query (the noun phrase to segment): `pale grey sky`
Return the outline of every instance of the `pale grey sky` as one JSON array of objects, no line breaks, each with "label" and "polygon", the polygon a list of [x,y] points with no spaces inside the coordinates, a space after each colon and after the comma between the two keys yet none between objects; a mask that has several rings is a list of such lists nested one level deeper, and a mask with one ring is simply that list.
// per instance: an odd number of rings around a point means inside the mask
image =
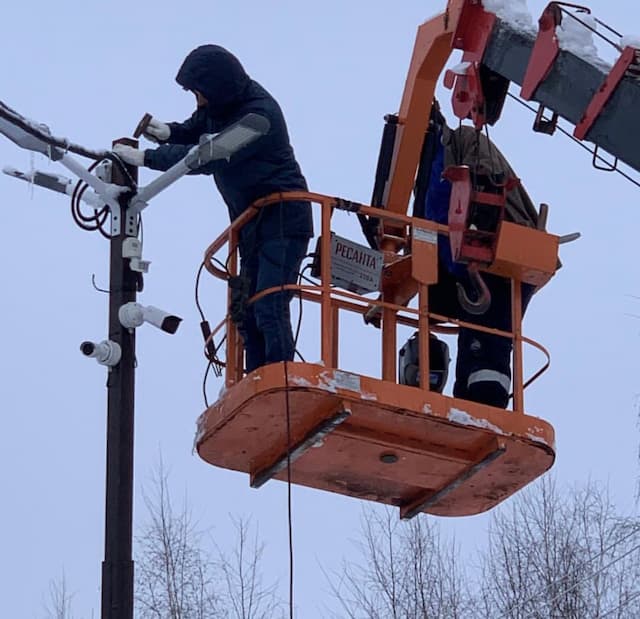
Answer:
[{"label": "pale grey sky", "polygon": [[[55,133],[94,148],[108,147],[112,139],[129,134],[146,111],[164,120],[183,120],[193,111],[193,98],[174,83],[176,71],[188,50],[208,41],[225,45],[241,59],[250,75],[272,92],[284,108],[293,144],[312,190],[364,202],[370,199],[384,113],[397,112],[418,25],[446,3],[410,0],[399,3],[327,0],[321,3],[184,0],[179,4],[114,0],[108,4],[25,0],[3,7],[1,99],[24,114],[49,125]],[[0,175],[0,227],[4,232],[0,249],[3,339],[0,388],[3,428],[0,434],[0,487],[4,493],[0,518],[0,596],[3,618],[39,618],[49,580],[65,570],[79,617],[99,616],[100,567],[103,556],[104,467],[106,393],[104,369],[79,354],[80,341],[106,337],[107,298],[91,288],[92,273],[103,287],[108,283],[108,242],[73,225],[67,199]],[[556,427],[558,454],[555,469],[561,481],[578,483],[589,478],[610,482],[613,497],[622,508],[632,509],[637,465],[637,352],[640,309],[637,260],[638,190],[616,175],[593,171],[589,156],[560,135],[552,138],[531,133],[532,117],[510,101],[492,136],[511,160],[535,202],[551,203],[549,230],[561,234],[580,230],[583,239],[562,249],[563,268],[532,303],[525,322],[525,333],[546,345],[552,353],[552,369],[527,392],[527,410],[548,420]],[[145,257],[153,262],[140,301],[169,309],[185,319],[177,335],[169,336],[148,328],[139,330],[136,435],[136,519],[144,517],[140,493],[161,451],[179,497],[186,488],[196,515],[224,543],[230,535],[229,513],[251,515],[265,539],[268,574],[281,577],[284,595],[288,571],[286,485],[272,482],[259,491],[250,490],[246,476],[209,467],[191,452],[195,419],[203,410],[201,339],[193,297],[194,277],[206,246],[227,224],[226,209],[209,178],[186,178],[161,195],[144,214]],[[296,487],[293,496],[298,617],[322,617],[327,588],[318,564],[334,569],[357,533],[361,505],[355,500]],[[636,2],[595,0],[589,4],[598,17],[632,35],[640,30]],[[444,532],[456,535],[469,555],[485,537],[488,516],[442,521]],[[213,323],[221,316],[223,291],[218,281],[204,279],[201,298]],[[377,372],[359,337],[346,346],[345,363],[365,373]],[[0,164],[29,169],[31,156],[5,140],[0,140]],[[337,231],[360,241],[356,225],[342,217]],[[64,174],[63,168],[36,157],[36,166]],[[529,8],[536,19],[547,2],[529,0]],[[222,383],[212,379],[208,393],[215,396]],[[541,359],[532,354],[528,368],[536,368]]]}]

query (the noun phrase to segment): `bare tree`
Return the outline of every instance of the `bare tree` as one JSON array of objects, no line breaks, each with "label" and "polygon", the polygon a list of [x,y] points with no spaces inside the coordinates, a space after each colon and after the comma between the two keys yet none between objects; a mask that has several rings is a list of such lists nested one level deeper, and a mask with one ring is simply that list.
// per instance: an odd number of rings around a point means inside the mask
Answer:
[{"label": "bare tree", "polygon": [[617,514],[606,490],[591,482],[579,489],[559,491],[552,477],[548,475],[534,486],[515,497],[510,508],[496,511],[489,533],[489,549],[483,561],[483,576],[478,615],[493,619],[595,619],[640,616],[640,520],[633,518],[623,518]]},{"label": "bare tree", "polygon": [[45,605],[45,619],[73,619],[72,608],[72,602],[73,594],[69,592],[64,570],[59,580],[52,580],[49,584],[49,594],[48,599]]},{"label": "bare tree", "polygon": [[397,512],[389,508],[368,508],[363,511],[361,537],[357,544],[361,554],[361,562],[345,561],[339,573],[328,577],[330,588],[341,609],[341,613],[334,613],[335,617],[378,619],[460,619],[473,616],[465,584],[467,580],[459,563],[456,544],[442,542],[437,526],[424,516],[419,516],[406,523],[398,520]]},{"label": "bare tree", "polygon": [[221,596],[227,613],[225,617],[236,619],[274,619],[279,615],[284,617],[283,606],[276,593],[276,583],[269,585],[264,584],[260,566],[264,550],[264,544],[260,542],[257,528],[252,536],[250,520],[232,517],[236,535],[235,545],[230,554],[226,553],[218,547],[217,556],[217,565],[224,578],[225,588]]},{"label": "bare tree", "polygon": [[257,528],[253,534],[250,522],[239,518],[232,519],[236,534],[232,551],[226,552],[213,542],[204,530],[199,529],[192,516],[185,498],[180,509],[176,510],[171,500],[167,475],[161,461],[153,479],[151,494],[143,494],[148,513],[148,520],[141,528],[136,540],[136,606],[140,619],[275,619],[283,608],[276,595],[276,584],[264,585],[261,569],[264,546],[259,540]]},{"label": "bare tree", "polygon": [[136,607],[141,619],[214,619],[226,616],[218,598],[213,567],[210,559],[203,548],[204,536],[196,527],[185,500],[178,511],[174,510],[169,493],[167,475],[161,462],[153,480],[153,490],[151,494],[144,494],[149,520],[142,527],[136,539]]}]

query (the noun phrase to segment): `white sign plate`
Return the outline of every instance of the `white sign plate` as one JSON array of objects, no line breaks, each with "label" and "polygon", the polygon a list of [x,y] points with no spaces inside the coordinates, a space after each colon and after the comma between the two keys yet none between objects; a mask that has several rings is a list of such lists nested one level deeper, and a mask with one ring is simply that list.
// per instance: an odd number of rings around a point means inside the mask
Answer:
[{"label": "white sign plate", "polygon": [[359,244],[332,233],[331,240],[331,275],[333,284],[359,294],[378,291],[380,286],[380,281],[383,265],[383,256],[381,252]]},{"label": "white sign plate", "polygon": [[425,229],[414,226],[412,230],[412,235],[415,240],[421,241],[433,244],[437,244],[437,232],[429,229]]}]

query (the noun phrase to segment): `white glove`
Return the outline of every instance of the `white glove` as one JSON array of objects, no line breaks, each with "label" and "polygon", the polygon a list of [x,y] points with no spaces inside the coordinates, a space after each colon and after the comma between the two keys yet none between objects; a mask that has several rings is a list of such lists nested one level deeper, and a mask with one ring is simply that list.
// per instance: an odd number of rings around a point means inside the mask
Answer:
[{"label": "white glove", "polygon": [[128,164],[139,167],[144,166],[144,162],[145,150],[139,150],[130,146],[122,144],[116,144],[113,148],[113,153],[119,157],[123,161]]},{"label": "white glove", "polygon": [[142,135],[149,140],[155,143],[159,143],[164,142],[169,139],[171,131],[169,125],[152,117]]}]

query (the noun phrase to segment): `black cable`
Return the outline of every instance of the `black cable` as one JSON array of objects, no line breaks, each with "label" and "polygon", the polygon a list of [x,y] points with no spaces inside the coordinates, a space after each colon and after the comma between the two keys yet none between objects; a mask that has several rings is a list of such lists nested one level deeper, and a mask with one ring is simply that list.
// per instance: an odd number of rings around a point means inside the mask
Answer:
[{"label": "black cable", "polygon": [[95,290],[99,292],[109,294],[111,290],[100,288],[96,283],[96,278],[95,274],[92,274],[92,284]]},{"label": "black cable", "polygon": [[209,370],[213,365],[213,371],[216,377],[220,378],[222,375],[222,369],[226,365],[218,356],[218,352],[226,339],[226,334],[217,346],[211,337],[209,341],[210,331],[210,327],[201,305],[199,295],[200,278],[206,263],[203,261],[198,269],[195,280],[194,293],[196,306],[201,318],[201,327],[203,335],[205,338],[205,356],[209,363],[205,377],[205,382],[208,375]]},{"label": "black cable", "polygon": [[287,448],[287,505],[288,527],[289,557],[289,615],[290,619],[294,619],[294,564],[293,541],[292,502],[291,463],[291,432],[289,391],[288,370],[288,363],[285,359],[284,365],[285,379],[285,396],[286,418]]},{"label": "black cable", "polygon": [[110,156],[109,151],[94,151],[70,142],[66,139],[58,138],[50,134],[48,128],[45,130],[35,126],[26,119],[20,114],[0,100],[0,118],[3,118],[32,136],[53,147],[58,148],[65,152],[69,151],[84,157],[99,161]]},{"label": "black cable", "polygon": [[206,318],[202,309],[199,298],[199,290],[200,278],[203,270],[205,266],[204,260],[199,267],[197,273],[195,281],[195,301],[197,309],[201,317],[201,320],[205,322]]},{"label": "black cable", "polygon": [[[98,225],[97,229],[100,234],[104,238],[108,240],[111,240],[115,237],[112,235],[104,229],[103,224],[105,223],[106,219],[106,218]],[[138,289],[139,292],[142,289]]]},{"label": "black cable", "polygon": [[308,283],[311,285],[316,286],[318,285],[317,282],[301,274],[300,275],[300,280]]},{"label": "black cable", "polygon": [[[604,163],[608,163],[606,159],[597,154],[597,149],[591,149],[580,140],[579,140],[569,132],[557,124],[557,129],[564,135],[568,137],[589,153],[596,159]],[[640,187],[640,182],[617,167],[610,171],[615,171],[627,180],[638,187]],[[525,102],[515,95],[509,93],[507,95],[534,113],[537,113],[536,109]],[[545,118],[544,120],[550,120]]]},{"label": "black cable", "polygon": [[[295,352],[300,358],[304,363],[305,360],[297,349],[298,338],[299,338],[301,327],[303,312],[303,306],[302,291],[298,289],[297,294],[299,301],[299,310],[297,323],[294,338],[294,348]],[[305,270],[311,269],[311,265],[305,265],[298,274],[298,279],[297,281],[298,285],[301,285],[302,280]]]},{"label": "black cable", "polygon": [[[75,223],[82,229],[88,231],[98,231],[102,236],[108,240],[113,238],[111,234],[103,228],[108,219],[110,210],[106,205],[99,209],[95,207],[92,215],[86,215],[82,213],[81,204],[82,198],[89,186],[84,180],[78,180],[71,195],[71,213]],[[90,173],[99,165],[100,161],[95,161],[87,168]]]},{"label": "black cable", "polygon": [[117,154],[113,152],[109,152],[105,158],[111,161],[116,164],[119,168],[121,172],[126,178],[128,182],[127,186],[131,191],[135,192],[137,189],[137,183],[131,174],[126,164]]},{"label": "black cable", "polygon": [[[104,208],[99,210],[95,209],[92,215],[85,215],[81,212],[80,203],[82,195],[86,191],[88,184],[81,180],[78,180],[71,195],[71,212],[75,223],[82,229],[89,231],[94,231],[98,229],[100,220],[103,216]],[[96,168],[99,162],[95,161],[87,168],[90,173]]]},{"label": "black cable", "polygon": [[202,388],[203,397],[205,404],[205,408],[207,409],[209,408],[209,404],[207,395],[206,390],[206,384],[208,379],[208,375],[210,370],[212,366],[212,362],[209,362],[206,369],[203,377]]},{"label": "black cable", "polygon": [[[288,533],[289,565],[289,618],[294,619],[294,559],[293,536],[292,501],[291,462],[291,423],[290,400],[288,373],[288,360],[284,359],[284,364],[285,386],[285,408],[287,451],[287,463],[286,467],[287,475],[287,511]],[[284,261],[284,249],[280,259],[281,281],[280,300],[282,304],[281,310],[281,314],[285,314],[284,308],[284,303],[291,303],[286,298],[284,287],[285,285],[282,276],[285,268]],[[283,211],[283,201],[278,202],[279,212],[279,231],[281,240],[285,238],[284,230]],[[280,333],[281,339],[285,333]],[[291,329],[290,323],[287,328]]]}]

